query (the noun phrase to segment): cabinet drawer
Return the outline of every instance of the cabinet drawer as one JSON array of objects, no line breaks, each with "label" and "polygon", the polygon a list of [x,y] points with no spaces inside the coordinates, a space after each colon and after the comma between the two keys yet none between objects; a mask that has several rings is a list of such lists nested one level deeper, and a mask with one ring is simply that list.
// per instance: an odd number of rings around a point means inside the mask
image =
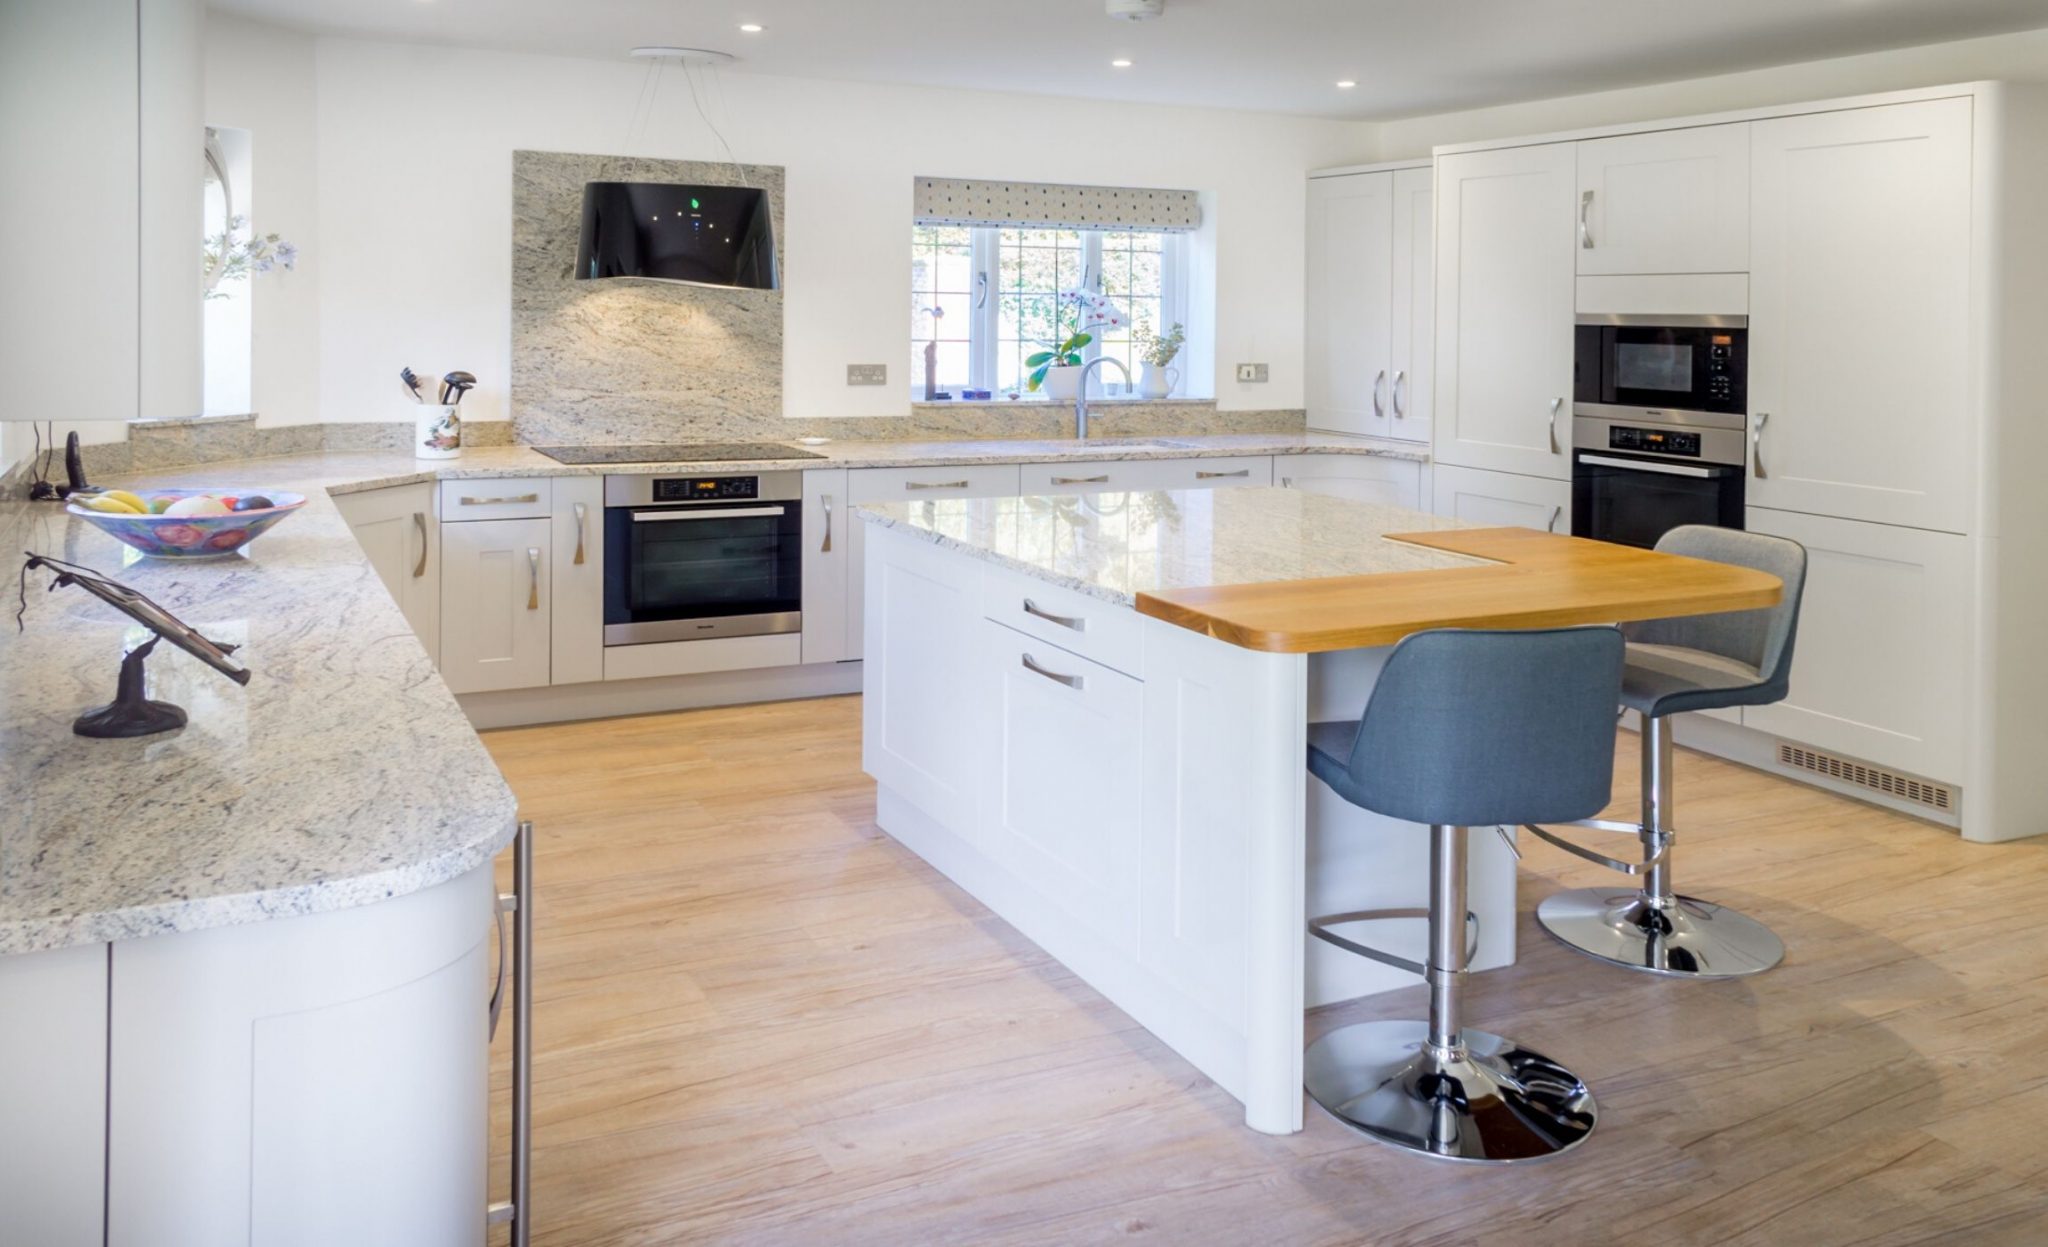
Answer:
[{"label": "cabinet drawer", "polygon": [[981,607],[986,618],[1133,677],[1142,677],[1142,621],[1133,608],[1118,605],[990,564],[984,567],[981,585]]},{"label": "cabinet drawer", "polygon": [[1158,460],[1145,464],[1153,483],[1146,487],[1157,489],[1187,489],[1247,486],[1270,486],[1273,478],[1273,460],[1265,455],[1217,458]]},{"label": "cabinet drawer", "polygon": [[553,512],[553,482],[545,477],[477,477],[464,481],[441,481],[440,486],[440,520],[542,520]]},{"label": "cabinet drawer", "polygon": [[911,468],[852,469],[848,474],[848,490],[851,503],[858,504],[886,501],[1015,495],[1018,491],[1018,467],[1014,464],[989,464]]},{"label": "cabinet drawer", "polygon": [[447,480],[440,483],[440,515],[443,522],[507,519],[545,518],[551,515],[551,482],[548,477],[533,478],[480,478]]},{"label": "cabinet drawer", "polygon": [[1131,491],[1161,488],[1155,483],[1154,462],[1141,460],[1117,461],[1068,461],[1029,463],[1022,465],[1019,493],[1023,495],[1070,494],[1111,491]]}]

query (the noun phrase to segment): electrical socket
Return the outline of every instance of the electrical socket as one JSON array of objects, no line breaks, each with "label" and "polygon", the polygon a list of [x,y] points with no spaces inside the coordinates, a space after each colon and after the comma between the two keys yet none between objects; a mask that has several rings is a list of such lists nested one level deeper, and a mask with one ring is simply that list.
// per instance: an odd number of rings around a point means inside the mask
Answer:
[{"label": "electrical socket", "polygon": [[1268,365],[1263,363],[1239,363],[1236,370],[1236,378],[1239,383],[1264,383],[1269,380],[1268,371]]},{"label": "electrical socket", "polygon": [[847,369],[847,386],[881,386],[887,384],[887,366],[883,364],[848,364]]}]

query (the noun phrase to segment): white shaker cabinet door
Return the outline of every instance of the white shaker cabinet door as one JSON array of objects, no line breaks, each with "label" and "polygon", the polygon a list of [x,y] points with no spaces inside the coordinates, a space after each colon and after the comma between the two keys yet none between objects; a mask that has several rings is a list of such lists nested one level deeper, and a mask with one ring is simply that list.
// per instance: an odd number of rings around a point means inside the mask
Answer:
[{"label": "white shaker cabinet door", "polygon": [[1434,276],[1433,245],[1434,236],[1433,169],[1421,168],[1393,172],[1392,239],[1392,375],[1389,381],[1389,436],[1423,443],[1430,441],[1433,404]]},{"label": "white shaker cabinet door", "polygon": [[1384,172],[1314,179],[1308,185],[1308,246],[1306,280],[1307,419],[1310,428],[1350,434],[1389,435],[1391,419],[1393,280],[1393,174]]},{"label": "white shaker cabinet door", "polygon": [[1575,263],[1576,153],[1571,142],[1448,155],[1437,164],[1436,305],[1434,424],[1437,462],[1560,479],[1569,478],[1576,291]]},{"label": "white shaker cabinet door", "polygon": [[420,483],[336,496],[334,502],[387,591],[399,607],[432,660],[439,661],[441,576],[438,520],[431,483]]},{"label": "white shaker cabinet door", "polygon": [[1438,465],[1433,469],[1434,513],[1485,526],[1517,526],[1561,534],[1570,533],[1571,486],[1570,482]]},{"label": "white shaker cabinet door", "polygon": [[552,503],[551,664],[547,679],[554,684],[593,682],[604,679],[605,651],[603,640],[605,533],[602,476],[562,477],[553,482]]},{"label": "white shaker cabinet door", "polygon": [[1741,273],[1749,268],[1750,216],[1750,126],[1744,123],[1688,128],[1583,141],[1577,145],[1579,187],[1577,272],[1582,275]]},{"label": "white shaker cabinet door", "polygon": [[550,681],[551,519],[537,518],[450,523],[443,526],[443,625],[441,672],[451,692],[470,693],[546,686]]},{"label": "white shaker cabinet door", "polygon": [[844,469],[808,469],[803,473],[802,556],[802,614],[801,661],[806,664],[834,662],[859,657],[857,650],[849,650],[848,610],[850,597],[849,568],[853,561],[849,532],[848,472]]},{"label": "white shaker cabinet door", "polygon": [[[853,505],[888,501],[937,502],[952,498],[1016,496],[1020,490],[1020,467],[1015,463],[922,467],[848,469],[847,492]],[[866,579],[863,570],[869,525],[854,516],[848,524],[849,551],[845,657],[857,660],[863,656],[864,643]]]},{"label": "white shaker cabinet door", "polygon": [[1754,123],[1750,352],[1751,472],[1747,501],[1760,507],[1954,532],[1964,531],[1969,512],[1974,417],[1970,366],[1972,226],[1971,100],[1956,98],[1777,119]]},{"label": "white shaker cabinet door", "polygon": [[1743,709],[1744,726],[1941,782],[1960,783],[1963,778],[1966,697],[1973,621],[1969,539],[1958,535],[1751,508],[1746,514],[1749,531],[1790,538],[1806,546],[1809,563],[1787,699],[1776,704]]}]

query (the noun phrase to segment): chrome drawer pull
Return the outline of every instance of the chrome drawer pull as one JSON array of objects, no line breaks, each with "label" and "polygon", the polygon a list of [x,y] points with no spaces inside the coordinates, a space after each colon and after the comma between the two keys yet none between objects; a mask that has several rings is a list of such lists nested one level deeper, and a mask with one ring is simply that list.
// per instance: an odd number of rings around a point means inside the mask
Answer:
[{"label": "chrome drawer pull", "polygon": [[1028,671],[1059,683],[1080,692],[1085,689],[1085,677],[1078,675],[1068,675],[1055,672],[1041,666],[1029,653],[1022,655],[1022,666]]},{"label": "chrome drawer pull", "polygon": [[413,578],[421,578],[425,575],[428,557],[429,537],[424,513],[415,511],[412,515],[421,543],[419,556],[412,573]]},{"label": "chrome drawer pull", "polygon": [[1022,601],[1022,608],[1025,613],[1057,625],[1079,632],[1085,632],[1087,623],[1084,617],[1059,615],[1047,611],[1035,604],[1033,600],[1027,598]]},{"label": "chrome drawer pull", "polygon": [[1384,418],[1386,414],[1381,397],[1382,388],[1387,378],[1387,373],[1385,369],[1380,369],[1374,380],[1371,391],[1371,400],[1375,418]]},{"label": "chrome drawer pull", "polygon": [[572,562],[577,565],[585,564],[585,547],[587,504],[579,501],[572,505],[577,529],[577,542]]},{"label": "chrome drawer pull", "polygon": [[1396,419],[1406,418],[1402,397],[1402,389],[1406,375],[1405,370],[1397,370],[1394,375],[1391,393],[1393,414]]},{"label": "chrome drawer pull", "polygon": [[946,482],[905,482],[905,489],[910,490],[951,489],[963,489],[969,487],[969,482],[965,480]]},{"label": "chrome drawer pull", "polygon": [[538,503],[540,497],[536,492],[523,495],[491,498],[477,498],[464,496],[459,499],[459,505],[466,506],[514,505]]},{"label": "chrome drawer pull", "polygon": [[1562,514],[1563,506],[1554,506],[1552,513],[1546,525],[1545,532],[1555,533],[1557,523]]},{"label": "chrome drawer pull", "polygon": [[1241,469],[1227,472],[1196,470],[1196,480],[1231,478],[1248,478],[1250,469]]},{"label": "chrome drawer pull", "polygon": [[1086,483],[1107,483],[1111,478],[1106,474],[1087,477],[1050,477],[1050,483],[1056,485],[1066,485]]},{"label": "chrome drawer pull", "polygon": [[527,551],[530,571],[530,588],[527,609],[532,612],[539,609],[538,583],[541,551],[537,548],[529,547]]}]

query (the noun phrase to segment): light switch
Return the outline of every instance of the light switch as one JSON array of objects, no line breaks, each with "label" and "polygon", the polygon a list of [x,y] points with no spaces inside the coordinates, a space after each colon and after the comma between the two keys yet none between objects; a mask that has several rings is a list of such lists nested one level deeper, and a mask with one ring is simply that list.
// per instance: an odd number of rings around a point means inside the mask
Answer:
[{"label": "light switch", "polygon": [[1263,363],[1242,363],[1237,365],[1236,380],[1242,383],[1263,383],[1268,381],[1268,365]]}]

